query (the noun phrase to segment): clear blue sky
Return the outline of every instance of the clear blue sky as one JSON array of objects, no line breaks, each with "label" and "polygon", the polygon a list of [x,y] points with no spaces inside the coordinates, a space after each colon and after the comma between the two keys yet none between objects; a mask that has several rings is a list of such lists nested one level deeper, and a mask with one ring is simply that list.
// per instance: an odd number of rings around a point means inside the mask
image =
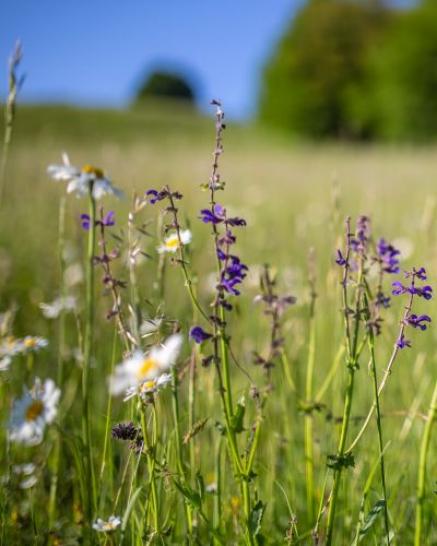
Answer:
[{"label": "clear blue sky", "polygon": [[11,0],[2,4],[0,24],[0,92],[3,97],[7,87],[6,62],[16,38],[22,39],[24,50],[23,69],[27,75],[21,100],[32,101],[56,101],[99,106],[122,106],[127,103],[141,74],[155,66],[166,65],[191,72],[200,85],[199,102],[204,106],[212,96],[222,99],[229,115],[239,118],[250,116],[256,105],[260,71],[282,31],[303,0],[53,0]]}]

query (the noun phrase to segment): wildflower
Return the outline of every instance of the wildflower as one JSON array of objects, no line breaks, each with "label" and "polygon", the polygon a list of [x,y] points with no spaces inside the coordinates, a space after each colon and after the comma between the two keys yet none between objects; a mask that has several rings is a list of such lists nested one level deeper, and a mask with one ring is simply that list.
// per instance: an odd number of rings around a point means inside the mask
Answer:
[{"label": "wildflower", "polygon": [[67,189],[67,193],[75,192],[77,196],[87,195],[91,188],[94,199],[99,199],[106,194],[110,194],[120,198],[123,195],[121,191],[113,186],[109,178],[106,177],[101,169],[87,164],[80,169],[71,165],[67,153],[62,155],[63,164],[57,164],[49,165],[47,172],[54,180],[68,182]]},{"label": "wildflower", "polygon": [[51,423],[55,419],[57,412],[57,407],[60,395],[60,391],[56,386],[53,380],[48,379],[42,384],[39,378],[36,378],[33,388],[30,391],[26,389],[22,397],[14,402],[9,425],[9,437],[11,441],[31,446],[41,443],[46,425]]},{"label": "wildflower", "polygon": [[121,524],[121,518],[113,515],[109,517],[108,521],[105,521],[99,518],[92,524],[93,529],[99,532],[112,532],[116,530]]},{"label": "wildflower", "polygon": [[200,219],[205,223],[211,223],[215,225],[224,222],[225,218],[225,210],[220,204],[214,204],[213,210],[207,209],[202,209],[200,212],[201,216]]},{"label": "wildflower", "polygon": [[124,401],[128,400],[134,396],[138,395],[145,400],[148,396],[157,392],[168,385],[172,381],[172,376],[167,373],[162,373],[157,377],[153,379],[145,381],[138,387],[138,386],[131,387],[126,390],[126,395]]},{"label": "wildflower", "polygon": [[403,349],[403,348],[407,347],[411,348],[411,342],[405,338],[404,334],[401,334],[401,335],[398,340],[397,339],[396,345],[399,349]]},{"label": "wildflower", "polygon": [[390,244],[385,241],[382,237],[377,244],[377,251],[378,257],[382,265],[383,271],[390,274],[396,274],[400,272],[399,263],[399,259],[400,251]]},{"label": "wildflower", "polygon": [[427,329],[427,325],[424,323],[429,323],[431,322],[431,318],[427,315],[423,314],[421,315],[411,314],[411,315],[407,317],[406,322],[410,325],[415,328],[419,328],[423,331]]},{"label": "wildflower", "polygon": [[337,249],[336,253],[336,257],[335,262],[340,266],[345,266],[347,265],[347,261],[345,257],[343,255],[340,249]]},{"label": "wildflower", "polygon": [[195,326],[190,329],[189,336],[196,343],[200,344],[209,339],[212,338],[212,334],[206,332],[199,326]]},{"label": "wildflower", "polygon": [[140,430],[135,426],[133,422],[128,423],[121,423],[116,425],[112,427],[112,436],[113,438],[125,441],[126,440],[135,440],[140,433]]},{"label": "wildflower", "polygon": [[355,237],[350,239],[350,243],[351,247],[355,252],[362,253],[366,250],[370,235],[370,220],[367,216],[361,215],[363,216],[358,217],[356,227],[356,233]]},{"label": "wildflower", "polygon": [[385,295],[383,292],[379,291],[376,296],[375,305],[378,307],[382,307],[386,309],[390,307],[390,303],[391,299],[390,297]]},{"label": "wildflower", "polygon": [[[115,215],[114,211],[108,211],[103,217],[102,219],[95,221],[95,226],[100,225],[106,227],[110,227],[115,225]],[[80,215],[81,225],[84,230],[89,230],[91,223],[91,219],[89,215],[84,213]]]},{"label": "wildflower", "polygon": [[133,387],[140,388],[144,382],[153,380],[157,378],[164,372],[173,366],[179,354],[182,343],[182,337],[179,333],[169,337],[162,345],[154,347],[146,354],[141,351],[137,350],[128,358],[116,367],[114,374],[110,378],[109,383],[112,394],[117,395]]},{"label": "wildflower", "polygon": [[35,486],[38,480],[37,476],[35,474],[36,466],[32,463],[27,463],[19,465],[14,465],[11,470],[18,476],[19,476],[21,480],[19,484],[19,489],[29,489]]},{"label": "wildflower", "polygon": [[9,370],[10,365],[12,361],[12,360],[11,356],[5,356],[1,358],[0,359],[0,372],[4,372]]},{"label": "wildflower", "polygon": [[76,307],[77,303],[75,297],[71,296],[64,297],[60,297],[56,299],[50,303],[41,303],[40,306],[43,316],[48,319],[54,319],[58,318],[62,311],[73,311]]},{"label": "wildflower", "polygon": [[180,247],[181,244],[186,245],[190,243],[192,239],[192,234],[190,230],[183,230],[178,234],[176,231],[165,238],[163,244],[159,246],[157,250],[160,254],[169,252],[172,253],[176,252]]},{"label": "wildflower", "polygon": [[26,336],[21,342],[22,348],[22,352],[25,353],[32,352],[36,352],[43,348],[48,347],[48,340],[42,337],[32,336]]}]

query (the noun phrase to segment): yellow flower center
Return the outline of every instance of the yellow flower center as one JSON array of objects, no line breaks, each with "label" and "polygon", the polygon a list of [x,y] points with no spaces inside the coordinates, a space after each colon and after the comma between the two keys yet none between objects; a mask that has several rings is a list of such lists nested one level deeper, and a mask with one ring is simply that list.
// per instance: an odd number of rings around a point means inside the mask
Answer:
[{"label": "yellow flower center", "polygon": [[179,246],[179,240],[177,236],[177,234],[175,234],[171,236],[165,241],[165,247],[170,250],[173,250],[178,248]]},{"label": "yellow flower center", "polygon": [[104,176],[102,169],[99,168],[88,164],[87,164],[82,167],[82,172],[86,174],[91,174],[95,176],[97,178],[103,178]]},{"label": "yellow flower center", "polygon": [[232,496],[230,500],[231,507],[233,511],[237,511],[239,508],[241,504],[241,502],[240,498],[236,496]]},{"label": "yellow flower center", "polygon": [[25,338],[24,340],[24,344],[26,348],[34,348],[37,344],[37,340],[34,338]]},{"label": "yellow flower center", "polygon": [[137,372],[137,377],[140,379],[146,376],[151,372],[158,367],[158,364],[156,360],[150,357],[146,357],[143,361]]},{"label": "yellow flower center", "polygon": [[32,403],[27,409],[25,415],[26,420],[29,421],[35,421],[42,413],[44,409],[44,405],[42,401],[40,400],[36,400],[32,402]]}]

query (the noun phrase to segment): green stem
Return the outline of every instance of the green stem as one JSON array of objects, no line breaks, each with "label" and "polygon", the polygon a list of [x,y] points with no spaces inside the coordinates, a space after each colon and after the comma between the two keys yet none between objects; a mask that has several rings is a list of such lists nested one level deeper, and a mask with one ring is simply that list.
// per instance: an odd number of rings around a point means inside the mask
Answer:
[{"label": "green stem", "polygon": [[[62,413],[60,410],[57,422],[59,428],[57,434],[53,457],[53,467],[51,479],[49,503],[49,526],[51,530],[55,522],[56,514],[56,503],[58,487],[59,469],[61,457],[61,441],[62,419]],[[62,198],[60,203],[59,218],[58,254],[61,284],[61,298],[64,299],[67,293],[65,284],[63,280],[64,268],[64,261],[63,257],[64,243],[65,213],[65,198]],[[65,312],[61,310],[59,318],[58,350],[57,369],[57,387],[62,389],[64,372],[63,368],[65,343]]]},{"label": "green stem", "polygon": [[[186,473],[183,461],[182,446],[182,442],[180,428],[179,399],[178,401],[178,380],[176,368],[172,368],[172,388],[173,410],[174,423],[176,435],[176,457],[178,470],[182,483],[186,483]],[[186,523],[188,531],[188,535],[191,536],[193,531],[192,524],[192,511],[191,507],[188,503],[184,503]]]},{"label": "green stem", "polygon": [[[141,409],[141,422],[144,442],[144,446],[146,451],[147,464],[148,470],[152,504],[151,505],[153,520],[154,532],[159,535],[158,501],[155,474],[155,456],[156,442],[152,445],[147,428],[145,409],[145,405]],[[154,428],[156,428],[156,411],[154,411]],[[147,510],[146,515],[147,517]]]},{"label": "green stem", "polygon": [[417,480],[417,495],[415,521],[415,533],[414,546],[420,546],[423,544],[422,539],[423,515],[423,510],[425,498],[426,468],[427,457],[429,449],[433,424],[437,414],[437,381],[434,387],[434,389],[430,406],[428,411],[427,418],[422,438],[420,452],[419,464]]},{"label": "green stem", "polygon": [[90,222],[87,255],[86,272],[86,316],[83,358],[82,383],[82,434],[85,456],[85,465],[88,483],[91,488],[91,503],[87,502],[88,506],[88,515],[91,520],[96,509],[96,492],[94,471],[92,457],[92,451],[91,434],[89,414],[89,403],[90,373],[92,354],[94,319],[94,264],[93,264],[95,244],[95,235],[96,204],[93,195],[93,186],[91,183],[89,191],[89,210]]},{"label": "green stem", "polygon": [[368,340],[371,357],[371,369],[373,380],[374,393],[376,409],[376,417],[378,433],[378,437],[380,460],[381,479],[384,501],[384,520],[387,542],[387,546],[390,546],[390,536],[389,521],[387,501],[387,495],[385,471],[385,467],[384,450],[382,428],[378,387],[378,382],[376,370],[376,361],[375,354],[374,335],[372,329],[370,328],[369,336]]},{"label": "green stem", "polygon": [[[308,519],[312,524],[314,517],[314,469],[313,446],[313,417],[312,413],[305,413],[304,422],[304,436],[306,480],[307,510]],[[316,337],[315,326],[314,309],[312,309],[310,319],[310,330],[307,367],[306,382],[306,389],[305,396],[307,403],[312,404],[312,391],[313,377],[315,358],[315,349]]]}]

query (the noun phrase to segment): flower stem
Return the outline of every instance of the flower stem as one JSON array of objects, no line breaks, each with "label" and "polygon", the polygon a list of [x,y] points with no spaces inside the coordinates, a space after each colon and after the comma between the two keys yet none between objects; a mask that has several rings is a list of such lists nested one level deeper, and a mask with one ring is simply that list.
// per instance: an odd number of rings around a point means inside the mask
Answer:
[{"label": "flower stem", "polygon": [[95,231],[96,209],[96,204],[93,195],[93,187],[91,183],[89,191],[89,208],[90,224],[88,242],[86,269],[86,311],[83,362],[82,379],[82,435],[85,457],[85,465],[88,483],[91,488],[91,495],[92,503],[88,507],[88,514],[91,520],[96,507],[96,492],[94,471],[92,457],[91,433],[89,415],[89,404],[90,372],[92,355],[94,316],[94,266],[93,262],[95,251],[95,241],[96,235]]},{"label": "flower stem", "polygon": [[422,437],[420,452],[419,465],[417,479],[417,496],[416,503],[415,526],[415,533],[414,546],[420,546],[423,544],[422,539],[423,515],[423,507],[425,499],[426,469],[427,456],[429,449],[433,424],[436,418],[437,412],[437,381],[434,387],[434,389],[430,406],[427,415],[427,419]]}]

